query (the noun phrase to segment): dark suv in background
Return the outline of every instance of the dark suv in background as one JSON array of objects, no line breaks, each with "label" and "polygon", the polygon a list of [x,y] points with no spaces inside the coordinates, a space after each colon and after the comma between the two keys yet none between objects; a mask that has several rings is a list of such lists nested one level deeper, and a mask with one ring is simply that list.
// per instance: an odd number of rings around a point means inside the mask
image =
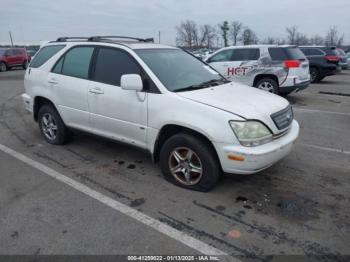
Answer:
[{"label": "dark suv in background", "polygon": [[323,79],[327,76],[333,75],[341,71],[341,68],[339,64],[340,58],[338,53],[336,47],[316,46],[299,46],[300,50],[305,54],[309,61],[311,81],[313,83],[321,81]]},{"label": "dark suv in background", "polygon": [[25,48],[1,48],[0,51],[0,72],[3,72],[13,67],[21,67],[24,69],[26,69],[30,61],[30,57],[27,53],[27,52]]}]

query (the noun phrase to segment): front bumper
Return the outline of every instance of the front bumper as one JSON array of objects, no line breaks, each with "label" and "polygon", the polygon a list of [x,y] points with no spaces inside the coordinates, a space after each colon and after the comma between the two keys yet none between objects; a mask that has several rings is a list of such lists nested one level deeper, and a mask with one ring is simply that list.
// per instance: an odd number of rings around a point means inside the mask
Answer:
[{"label": "front bumper", "polygon": [[33,101],[32,97],[25,93],[21,95],[24,105],[26,110],[32,113],[33,111]]},{"label": "front bumper", "polygon": [[[269,167],[281,159],[288,155],[292,148],[294,142],[297,138],[299,134],[299,126],[297,121],[293,120],[292,124],[287,134],[261,146],[253,147],[245,147],[241,145],[237,145],[221,143],[214,143],[219,156],[220,161],[222,168],[225,173],[240,174],[251,174],[256,173]],[[228,158],[233,155],[243,157],[245,161],[232,160]]]}]

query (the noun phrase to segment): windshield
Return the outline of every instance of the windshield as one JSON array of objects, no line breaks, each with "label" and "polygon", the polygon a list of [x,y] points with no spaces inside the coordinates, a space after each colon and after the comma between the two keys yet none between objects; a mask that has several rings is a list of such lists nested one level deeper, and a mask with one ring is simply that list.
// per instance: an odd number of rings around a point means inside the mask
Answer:
[{"label": "windshield", "polygon": [[189,54],[179,49],[139,49],[141,50],[134,50],[149,67],[167,89],[174,92],[186,91],[208,87],[214,85],[221,84],[228,81],[215,71],[205,64]]},{"label": "windshield", "polygon": [[1,55],[5,54],[6,50],[4,49],[0,49],[0,55]]}]

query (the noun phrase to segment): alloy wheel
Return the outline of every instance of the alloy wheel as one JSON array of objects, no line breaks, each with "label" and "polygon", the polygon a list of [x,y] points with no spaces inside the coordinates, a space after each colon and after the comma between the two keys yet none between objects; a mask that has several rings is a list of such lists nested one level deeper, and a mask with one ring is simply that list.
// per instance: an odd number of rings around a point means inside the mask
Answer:
[{"label": "alloy wheel", "polygon": [[50,140],[55,140],[57,136],[58,127],[55,120],[52,116],[51,114],[47,113],[43,115],[41,123],[42,123],[42,130],[45,136]]},{"label": "alloy wheel", "polygon": [[203,169],[201,161],[197,154],[189,148],[185,147],[179,147],[172,151],[169,157],[169,167],[171,173],[177,181],[184,185],[189,186],[197,184],[201,180],[203,173]]}]

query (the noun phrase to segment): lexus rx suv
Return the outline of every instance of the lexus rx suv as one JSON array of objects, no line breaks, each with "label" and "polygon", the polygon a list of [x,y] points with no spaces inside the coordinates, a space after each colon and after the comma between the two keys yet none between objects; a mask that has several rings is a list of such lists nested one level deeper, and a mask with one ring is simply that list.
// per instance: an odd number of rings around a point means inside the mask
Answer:
[{"label": "lexus rx suv", "polygon": [[216,52],[205,60],[229,80],[241,83],[261,89],[276,94],[286,95],[294,91],[299,91],[308,87],[310,82],[309,67],[308,61],[304,55],[297,47],[293,46],[263,45],[252,45],[248,46],[234,46],[221,49]]},{"label": "lexus rx suv", "polygon": [[190,189],[201,191],[207,191],[213,187],[223,173],[250,174],[266,169],[284,157],[290,152],[299,133],[299,125],[293,118],[292,109],[288,101],[281,97],[247,86],[229,81],[209,66],[181,49],[153,43],[143,39],[110,37],[72,38],[60,38],[44,45],[33,59],[25,73],[25,92],[22,96],[26,109],[32,113],[45,140],[52,145],[62,145],[70,138],[71,130],[78,129],[143,148],[150,153],[154,161],[159,162],[164,177],[172,183]]},{"label": "lexus rx suv", "polygon": [[340,59],[339,55],[335,47],[317,46],[300,46],[300,50],[305,54],[308,59],[310,64],[310,68],[311,82],[315,83],[320,81],[324,79],[325,77],[337,74],[341,71],[341,66],[339,65]]},{"label": "lexus rx suv", "polygon": [[26,49],[22,48],[1,48],[0,51],[0,72],[3,72],[13,67],[21,67],[24,69],[26,69],[30,60],[30,56],[27,54]]}]

